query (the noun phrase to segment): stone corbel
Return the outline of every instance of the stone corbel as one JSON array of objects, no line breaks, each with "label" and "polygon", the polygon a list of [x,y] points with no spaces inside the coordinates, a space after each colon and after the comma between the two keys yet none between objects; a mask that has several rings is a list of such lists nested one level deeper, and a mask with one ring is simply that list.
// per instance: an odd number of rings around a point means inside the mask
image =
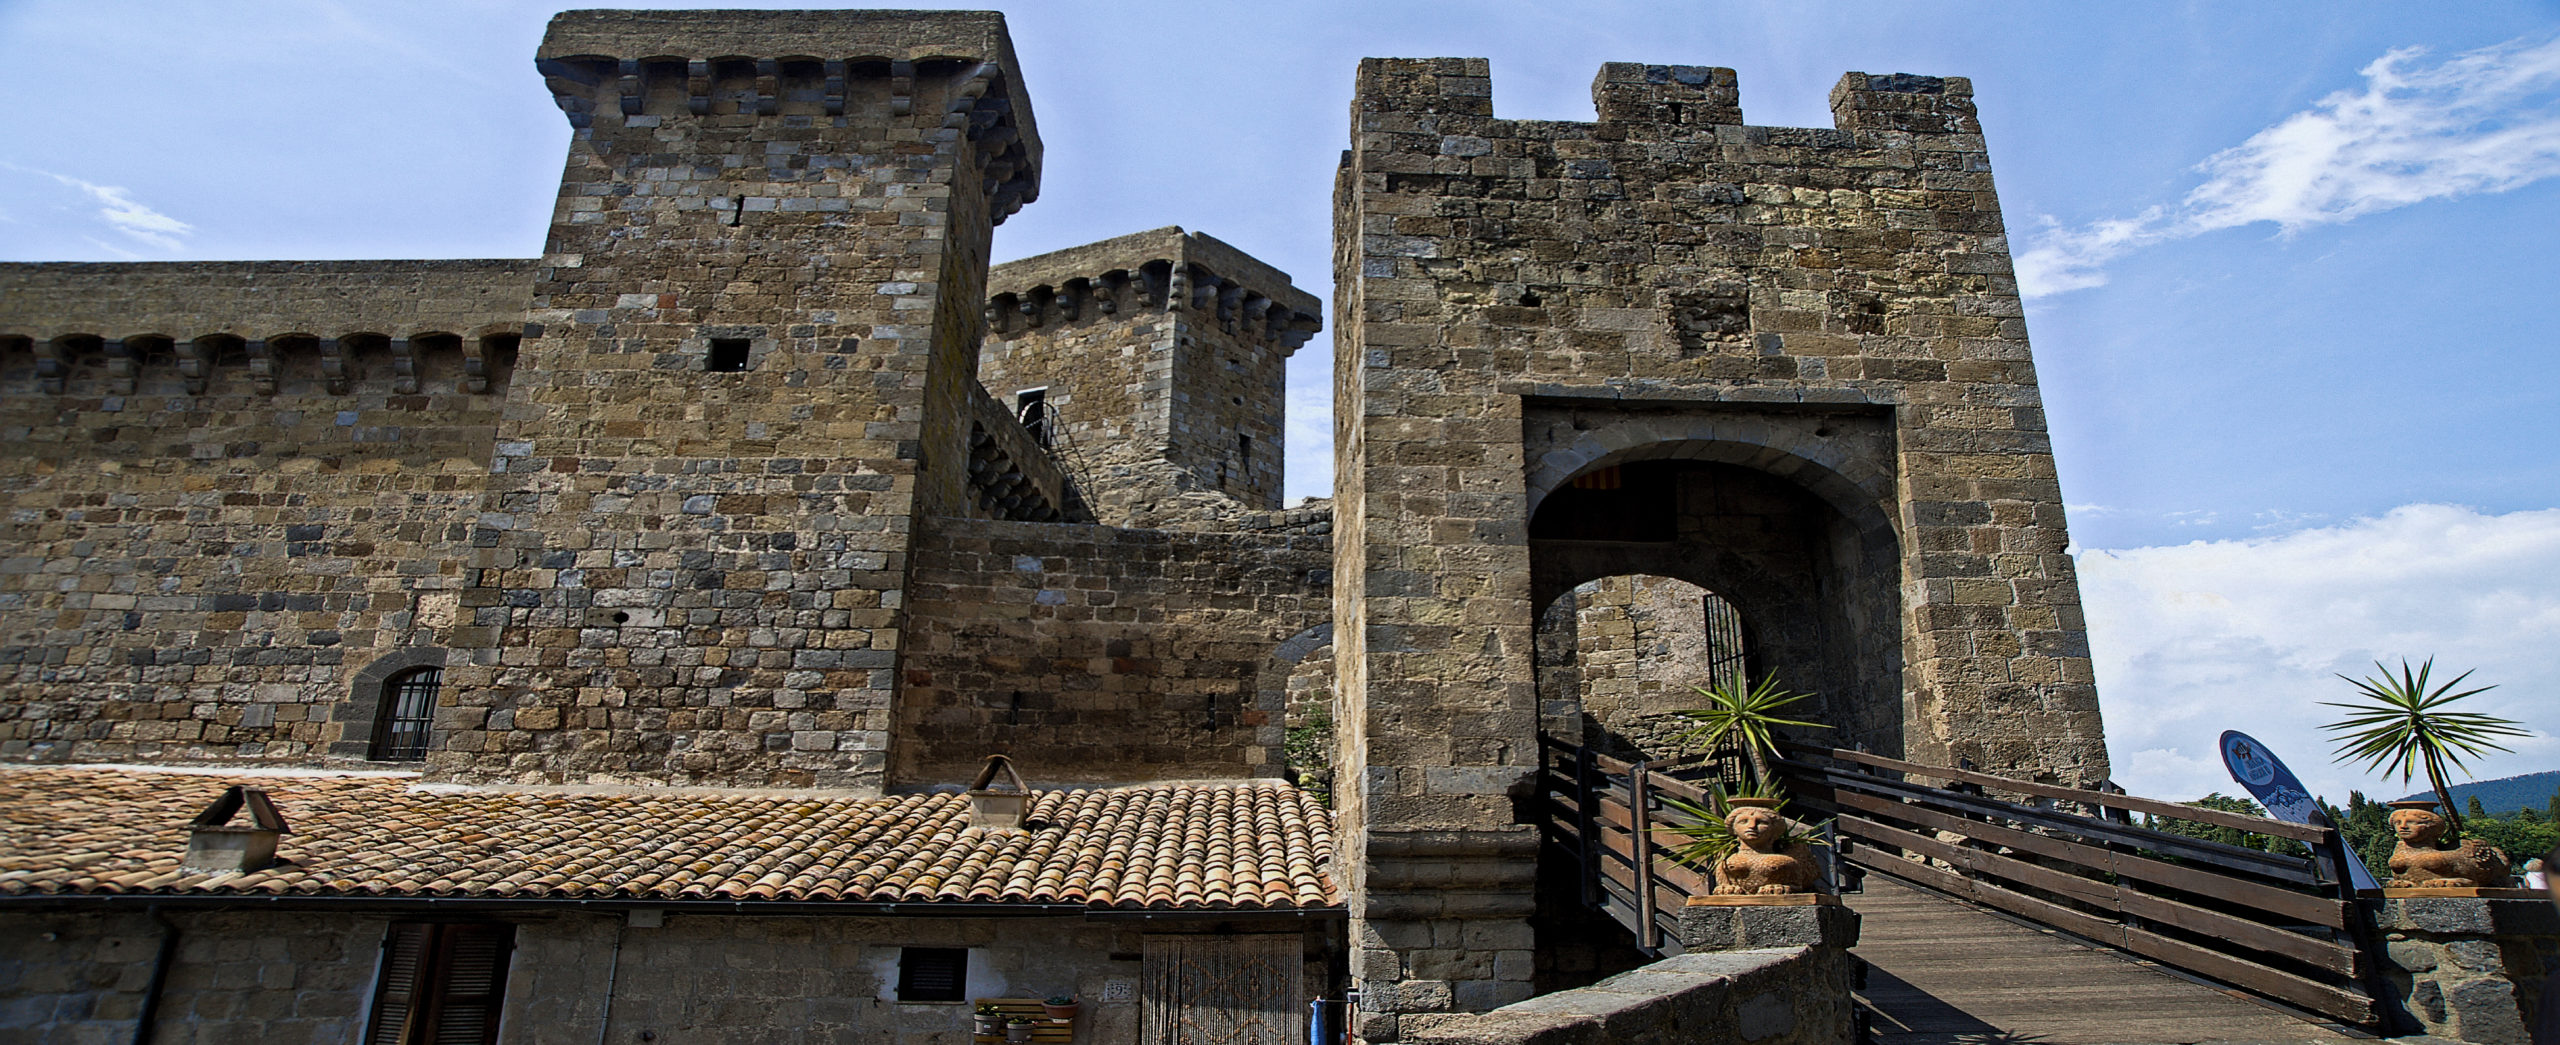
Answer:
[{"label": "stone corbel", "polygon": [[266,340],[248,340],[245,345],[252,387],[259,393],[271,395],[277,392],[276,370],[273,346]]},{"label": "stone corbel", "polygon": [[112,395],[131,395],[135,386],[136,368],[132,347],[123,339],[103,339],[102,344],[106,391]]},{"label": "stone corbel", "polygon": [[463,365],[462,391],[469,394],[485,394],[488,390],[488,378],[485,354],[485,337],[464,337],[461,342]]},{"label": "stone corbel", "polygon": [[1165,299],[1165,311],[1178,313],[1188,310],[1192,305],[1192,286],[1189,266],[1177,261],[1170,268]]},{"label": "stone corbel", "polygon": [[68,364],[65,358],[66,347],[60,341],[49,341],[42,344],[36,352],[36,370],[40,388],[48,394],[61,394],[65,391],[67,382]]},{"label": "stone corbel", "polygon": [[396,394],[415,395],[419,388],[415,357],[411,340],[406,337],[396,337],[388,341],[394,370],[393,390]]},{"label": "stone corbel", "polygon": [[689,113],[696,116],[708,115],[710,110],[710,95],[713,85],[711,64],[708,60],[694,59],[687,62],[687,108]]},{"label": "stone corbel", "polygon": [[1025,317],[1027,326],[1034,328],[1042,326],[1046,317],[1037,288],[1031,288],[1020,295],[1017,311]]},{"label": "stone corbel", "polygon": [[754,111],[758,116],[769,116],[777,114],[780,95],[781,80],[778,61],[773,59],[758,59],[755,63],[756,76],[754,89],[756,93]]},{"label": "stone corbel", "polygon": [[1217,320],[1223,330],[1233,332],[1237,329],[1244,291],[1241,284],[1221,278],[1217,281],[1214,299],[1216,306]]},{"label": "stone corbel", "polygon": [[1248,339],[1258,341],[1268,337],[1270,332],[1270,310],[1273,303],[1269,298],[1260,294],[1247,292],[1242,299],[1241,328]]},{"label": "stone corbel", "polygon": [[824,85],[823,89],[824,111],[827,116],[843,116],[845,111],[847,87],[847,63],[841,59],[828,59],[823,62]]},{"label": "stone corbel", "polygon": [[348,389],[346,359],[343,343],[335,338],[322,338],[318,340],[320,372],[324,389],[331,395],[343,395]]},{"label": "stone corbel", "polygon": [[1127,292],[1130,282],[1129,274],[1124,270],[1112,270],[1101,277],[1095,297],[1095,307],[1098,313],[1105,316],[1115,315],[1118,310],[1120,297]]},{"label": "stone corbel", "polygon": [[904,117],[912,115],[914,89],[915,67],[912,61],[897,60],[890,63],[891,116]]},{"label": "stone corbel", "polygon": [[1073,321],[1081,318],[1088,285],[1087,281],[1079,278],[1066,281],[1057,291],[1056,300],[1062,321]]},{"label": "stone corbel", "polygon": [[205,347],[197,340],[178,341],[174,346],[177,364],[185,392],[191,396],[204,394],[209,385]]},{"label": "stone corbel", "polygon": [[622,59],[618,64],[618,89],[621,112],[625,117],[641,115],[643,109],[644,92],[641,73],[641,63],[633,59]]}]

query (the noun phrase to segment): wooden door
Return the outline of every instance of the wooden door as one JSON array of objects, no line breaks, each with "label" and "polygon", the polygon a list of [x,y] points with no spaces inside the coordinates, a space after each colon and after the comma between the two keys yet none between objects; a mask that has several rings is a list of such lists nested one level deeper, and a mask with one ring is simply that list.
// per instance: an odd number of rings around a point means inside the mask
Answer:
[{"label": "wooden door", "polygon": [[1303,943],[1300,934],[1243,934],[1235,935],[1150,935],[1144,938],[1141,1045],[1300,1045],[1304,1040],[1305,1001],[1302,990]]}]

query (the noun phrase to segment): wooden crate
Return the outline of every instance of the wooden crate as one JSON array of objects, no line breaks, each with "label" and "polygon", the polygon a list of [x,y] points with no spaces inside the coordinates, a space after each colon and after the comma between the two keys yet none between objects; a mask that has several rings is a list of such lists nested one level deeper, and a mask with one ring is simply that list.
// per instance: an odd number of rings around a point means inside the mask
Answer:
[{"label": "wooden crate", "polygon": [[[998,1007],[1008,1019],[1017,1015],[1027,1016],[1035,1021],[1032,1042],[1044,1045],[1066,1045],[1074,1039],[1074,1022],[1054,1022],[1045,1015],[1041,998],[981,998],[973,1000],[972,1007],[973,1016],[976,1006],[991,1005]],[[972,1040],[977,1043],[1004,1043],[1007,1039],[1003,1033],[993,1035],[975,1034]]]}]

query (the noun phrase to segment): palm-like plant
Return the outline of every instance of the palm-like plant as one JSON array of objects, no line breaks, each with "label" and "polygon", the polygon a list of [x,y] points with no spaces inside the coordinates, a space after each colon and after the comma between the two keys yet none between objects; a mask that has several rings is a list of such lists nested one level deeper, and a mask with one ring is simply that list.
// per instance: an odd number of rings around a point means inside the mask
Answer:
[{"label": "palm-like plant", "polygon": [[2323,727],[2337,737],[2336,762],[2361,762],[2365,771],[2387,773],[2397,770],[2403,785],[2422,772],[2430,783],[2455,836],[2463,826],[2445,779],[2446,766],[2464,770],[2463,757],[2510,751],[2492,738],[2532,736],[2513,720],[2478,713],[2447,710],[2451,703],[2496,687],[2490,685],[2455,692],[2471,671],[2430,689],[2431,658],[2413,670],[2404,658],[2397,676],[2377,661],[2378,677],[2360,679],[2338,676],[2354,685],[2366,700],[2356,703],[2321,702],[2351,712],[2346,718]]},{"label": "palm-like plant", "polygon": [[1759,763],[1775,757],[1775,728],[1786,726],[1825,728],[1822,724],[1779,717],[1779,711],[1811,695],[1783,690],[1773,676],[1764,676],[1758,683],[1745,688],[1738,679],[1720,680],[1714,687],[1691,687],[1710,702],[1706,707],[1677,711],[1672,714],[1700,723],[1680,736],[1683,741],[1702,738],[1709,751],[1730,743]]}]

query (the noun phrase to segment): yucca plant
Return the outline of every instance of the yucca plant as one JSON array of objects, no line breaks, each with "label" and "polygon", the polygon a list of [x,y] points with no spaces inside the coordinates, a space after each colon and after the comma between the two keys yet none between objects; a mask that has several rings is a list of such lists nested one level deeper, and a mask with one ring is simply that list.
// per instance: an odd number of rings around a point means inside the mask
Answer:
[{"label": "yucca plant", "polygon": [[1690,687],[1710,702],[1705,707],[1675,711],[1671,715],[1697,722],[1697,726],[1681,734],[1680,740],[1702,739],[1708,751],[1730,745],[1744,752],[1748,758],[1762,765],[1776,756],[1776,728],[1790,726],[1829,728],[1818,723],[1780,717],[1779,711],[1811,696],[1782,689],[1774,676],[1764,676],[1760,681],[1745,688],[1738,679],[1719,680],[1713,687]]},{"label": "yucca plant", "polygon": [[[1678,815],[1681,821],[1665,825],[1667,831],[1689,840],[1669,853],[1677,861],[1713,872],[1719,862],[1739,848],[1739,842],[1724,817],[1730,810],[1730,798],[1764,798],[1773,802],[1772,808],[1783,814],[1788,799],[1781,789],[1769,783],[1738,786],[1730,790],[1719,784],[1708,791],[1712,809],[1666,794],[1660,795],[1666,806]],[[1818,831],[1819,825],[1804,825],[1789,818],[1790,832],[1779,842],[1782,848],[1793,841],[1818,846],[1829,844]]]},{"label": "yucca plant", "polygon": [[2431,657],[2413,670],[2404,658],[2396,677],[2377,660],[2378,677],[2359,679],[2338,675],[2355,686],[2365,699],[2356,703],[2321,702],[2351,712],[2346,718],[2323,726],[2338,739],[2334,761],[2362,763],[2365,772],[2398,773],[2403,786],[2421,772],[2428,779],[2455,838],[2463,825],[2445,779],[2446,766],[2464,770],[2463,757],[2510,751],[2492,738],[2532,736],[2519,722],[2486,714],[2447,710],[2450,704],[2496,687],[2488,685],[2455,692],[2472,672],[2467,671],[2448,682],[2430,688]]}]

